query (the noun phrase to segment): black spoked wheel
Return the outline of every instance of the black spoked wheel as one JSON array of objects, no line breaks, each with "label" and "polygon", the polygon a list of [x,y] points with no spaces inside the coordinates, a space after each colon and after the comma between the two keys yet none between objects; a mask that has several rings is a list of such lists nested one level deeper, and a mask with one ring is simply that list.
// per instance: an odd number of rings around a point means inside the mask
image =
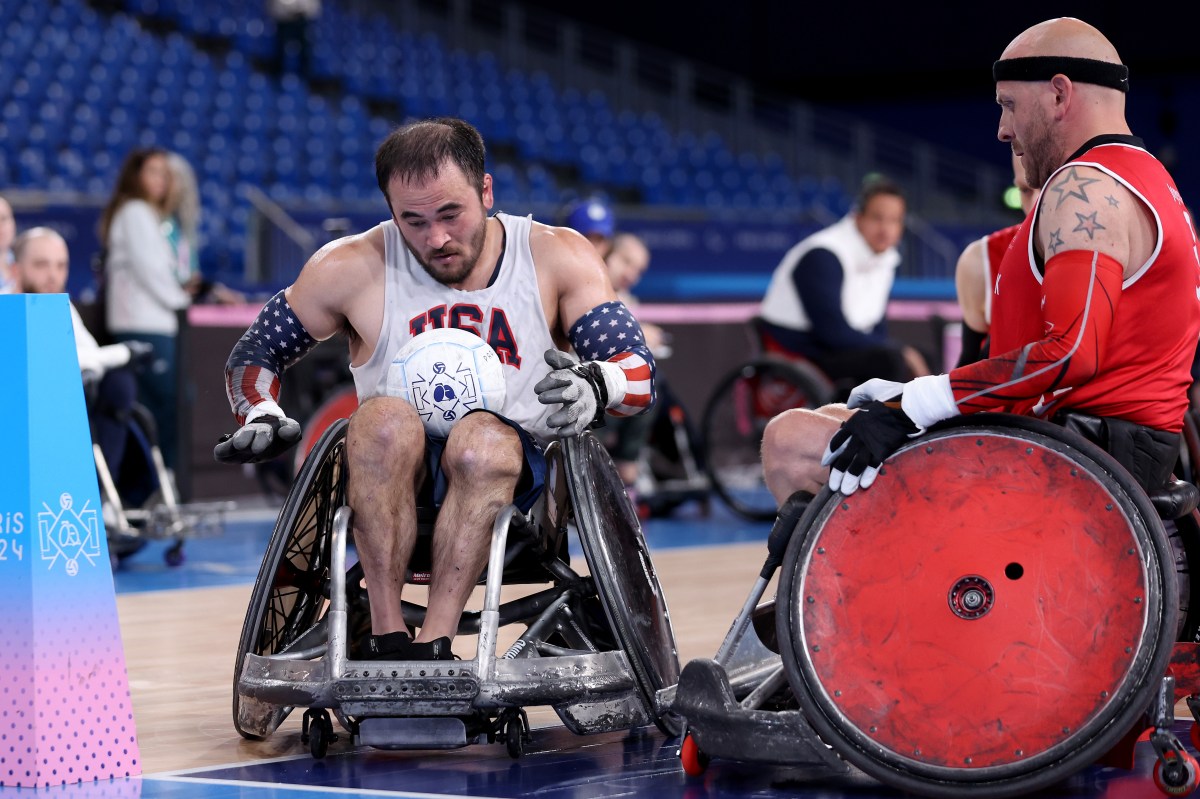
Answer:
[{"label": "black spoked wheel", "polygon": [[677,648],[666,602],[634,508],[607,451],[592,434],[586,434],[563,442],[571,500],[577,528],[607,619],[628,660],[648,713],[658,727],[670,737],[682,730],[682,721],[672,712],[659,713],[656,697],[659,690],[678,682],[680,671]]},{"label": "black spoked wheel", "polygon": [[832,387],[825,376],[808,364],[769,358],[763,358],[746,363],[725,377],[714,391],[705,410],[702,423],[703,459],[714,490],[732,510],[750,520],[769,520],[774,518],[777,507],[764,482],[760,454],[763,432],[768,422],[780,413],[795,408],[814,408],[829,402],[832,396]]},{"label": "black spoked wheel", "polygon": [[788,680],[805,716],[825,742],[861,770],[901,790],[932,797],[1004,797],[1029,794],[1069,777],[1107,752],[1149,706],[1172,653],[1178,611],[1176,570],[1172,550],[1148,496],[1104,451],[1055,425],[1031,419],[981,416],[942,425],[893,454],[871,489],[846,498],[824,490],[809,507],[789,545],[780,574],[776,622]]},{"label": "black spoked wheel", "polygon": [[239,684],[246,654],[267,655],[285,651],[324,616],[328,599],[332,521],[335,511],[345,503],[345,473],[342,456],[347,421],[341,420],[326,429],[305,462],[282,507],[264,557],[246,614],[235,663],[233,694],[233,720],[238,733],[249,739],[260,739],[270,735],[290,712],[290,708],[272,705],[240,694]]}]

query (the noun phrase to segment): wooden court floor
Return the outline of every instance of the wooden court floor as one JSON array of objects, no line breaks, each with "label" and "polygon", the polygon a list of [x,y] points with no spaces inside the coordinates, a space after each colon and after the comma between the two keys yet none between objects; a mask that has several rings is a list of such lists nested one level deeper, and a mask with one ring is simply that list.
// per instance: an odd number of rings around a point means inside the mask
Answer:
[{"label": "wooden court floor", "polygon": [[[177,589],[118,595],[117,601],[144,772],[172,771],[305,752],[299,741],[299,714],[293,714],[279,731],[262,743],[245,741],[234,731],[230,716],[233,664],[251,585],[241,584],[221,587]],[[665,550],[653,557],[669,604],[682,663],[695,657],[713,657],[753,581],[765,550],[760,542],[710,548]],[[531,711],[531,724],[536,727],[560,723],[556,714],[547,707]],[[454,647],[464,658],[474,655],[473,637],[460,637]],[[483,601],[478,591],[472,601],[476,607]],[[413,591],[414,601],[420,601],[419,589]]]}]

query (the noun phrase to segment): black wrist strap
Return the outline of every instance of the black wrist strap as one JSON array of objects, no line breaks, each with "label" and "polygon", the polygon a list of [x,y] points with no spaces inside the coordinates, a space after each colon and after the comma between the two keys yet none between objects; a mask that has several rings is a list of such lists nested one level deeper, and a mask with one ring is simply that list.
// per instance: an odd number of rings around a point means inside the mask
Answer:
[{"label": "black wrist strap", "polygon": [[593,429],[604,425],[608,399],[608,391],[600,365],[594,362],[585,362],[572,367],[572,371],[586,380],[592,389],[596,399],[597,407],[595,415],[588,427]]}]

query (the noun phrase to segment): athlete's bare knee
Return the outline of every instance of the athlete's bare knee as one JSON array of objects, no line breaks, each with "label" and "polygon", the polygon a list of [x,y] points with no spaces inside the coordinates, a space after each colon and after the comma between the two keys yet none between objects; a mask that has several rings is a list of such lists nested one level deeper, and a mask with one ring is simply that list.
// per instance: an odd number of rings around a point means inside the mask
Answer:
[{"label": "athlete's bare knee", "polygon": [[766,485],[776,499],[781,501],[795,491],[802,489],[815,493],[827,479],[827,469],[819,462],[830,438],[840,424],[837,419],[821,412],[807,409],[789,410],[772,419],[764,431],[762,450],[762,461]]},{"label": "athlete's bare knee", "polygon": [[412,464],[420,461],[424,451],[424,430],[420,420],[410,404],[401,399],[386,397],[375,397],[364,402],[351,416],[347,430],[347,458],[353,471],[355,465],[374,467],[389,464]]},{"label": "athlete's bare knee", "polygon": [[449,436],[442,458],[442,466],[451,480],[479,480],[512,478],[519,475],[523,460],[523,452],[519,436],[513,428],[489,413],[471,413],[457,423]]}]

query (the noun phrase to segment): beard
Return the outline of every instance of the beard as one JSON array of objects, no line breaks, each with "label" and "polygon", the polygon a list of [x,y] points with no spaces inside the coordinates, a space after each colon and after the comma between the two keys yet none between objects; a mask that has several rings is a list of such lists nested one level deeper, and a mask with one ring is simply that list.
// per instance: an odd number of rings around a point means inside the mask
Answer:
[{"label": "beard", "polygon": [[[430,277],[443,285],[452,286],[462,283],[470,276],[477,264],[486,237],[487,217],[471,236],[465,247],[452,242],[441,249],[429,251],[427,258],[417,252],[408,241],[404,239],[405,246]],[[461,263],[456,266],[434,266],[433,258],[445,255],[461,255]]]},{"label": "beard", "polygon": [[1026,181],[1035,188],[1043,188],[1050,175],[1065,161],[1061,148],[1055,141],[1045,116],[1040,116],[1031,122],[1026,138],[1022,143],[1024,148],[1021,160],[1025,171]]}]

